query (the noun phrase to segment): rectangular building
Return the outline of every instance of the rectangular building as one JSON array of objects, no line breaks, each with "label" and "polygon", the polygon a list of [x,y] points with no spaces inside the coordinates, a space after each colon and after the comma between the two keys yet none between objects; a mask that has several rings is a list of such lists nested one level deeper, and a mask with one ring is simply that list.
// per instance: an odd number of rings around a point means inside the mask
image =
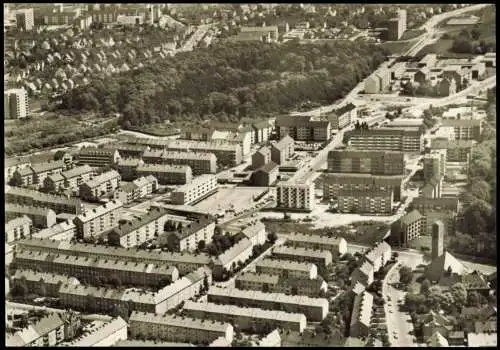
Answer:
[{"label": "rectangular building", "polygon": [[321,142],[328,141],[331,137],[331,125],[329,120],[319,120],[309,116],[301,116],[281,115],[276,118],[275,124],[279,138],[281,139],[288,135],[295,141],[310,141]]},{"label": "rectangular building", "polygon": [[193,251],[198,249],[199,244],[202,240],[206,244],[211,243],[215,230],[215,218],[209,215],[203,215],[198,218],[179,228],[173,232],[167,232],[163,235],[167,235],[167,243],[170,249],[174,251]]},{"label": "rectangular building", "polygon": [[79,186],[79,196],[83,199],[92,200],[96,200],[109,194],[113,192],[118,188],[121,178],[118,172],[114,170],[112,170],[101,174],[86,182],[85,182]]},{"label": "rectangular building", "polygon": [[120,158],[114,167],[120,174],[123,181],[131,181],[137,178],[137,167],[144,164],[143,160],[139,158]]},{"label": "rectangular building", "polygon": [[190,183],[180,187],[171,193],[171,200],[173,204],[177,204],[181,205],[190,204],[200,200],[216,191],[218,186],[217,183],[217,179],[214,175],[206,174],[200,176],[196,178]]},{"label": "rectangular building", "polygon": [[159,315],[151,313],[133,311],[129,321],[129,330],[133,338],[144,336],[165,341],[194,343],[199,344],[206,344],[210,343],[221,336],[230,343],[233,341],[233,327],[230,323],[210,322],[203,319],[198,319],[175,315]]},{"label": "rectangular building", "polygon": [[347,243],[345,239],[341,237],[332,237],[309,234],[296,233],[292,233],[287,236],[286,244],[291,246],[315,249],[327,250],[336,256],[341,256],[347,253]]},{"label": "rectangular building", "polygon": [[441,125],[444,127],[454,127],[455,139],[458,140],[479,140],[482,132],[482,120],[473,119],[469,120],[458,119],[458,120],[449,119],[441,120]]},{"label": "rectangular building", "polygon": [[184,309],[187,314],[193,317],[202,318],[207,318],[215,321],[236,323],[243,330],[250,330],[254,333],[265,333],[268,328],[280,328],[294,331],[303,332],[307,325],[307,321],[305,315],[296,313],[289,313],[281,311],[272,311],[255,308],[232,306],[234,305],[220,305],[212,303],[198,303],[188,300],[184,305]]},{"label": "rectangular building", "polygon": [[64,212],[77,215],[83,212],[83,206],[80,200],[76,198],[70,198],[63,196],[46,194],[35,190],[28,189],[17,187],[6,186],[5,197],[8,202],[17,204],[51,209],[58,213]]},{"label": "rectangular building", "polygon": [[248,291],[237,289],[212,286],[209,290],[207,296],[207,301],[219,304],[225,304],[238,305],[242,304],[248,307],[260,308],[268,310],[279,310],[292,313],[300,313],[305,315],[308,320],[318,322],[322,321],[327,316],[329,309],[329,304],[327,299],[315,298],[311,298],[306,296],[292,295],[288,295],[280,293],[266,293],[259,291]]},{"label": "rectangular building", "polygon": [[265,258],[256,262],[256,272],[259,273],[274,274],[288,278],[290,277],[295,278],[299,278],[316,279],[318,275],[317,270],[317,266],[312,263],[283,260]]},{"label": "rectangular building", "polygon": [[29,8],[27,9],[22,9],[16,10],[16,20],[17,28],[22,30],[25,31],[31,31],[34,27],[34,13],[33,8]]},{"label": "rectangular building", "polygon": [[384,214],[389,215],[392,213],[393,201],[394,196],[392,190],[368,190],[346,189],[341,189],[338,193],[338,213],[351,213],[374,214]]},{"label": "rectangular building", "polygon": [[94,329],[75,340],[74,340],[63,345],[74,347],[109,347],[113,346],[118,342],[127,339],[128,334],[127,330],[128,326],[127,322],[118,316],[118,317]]},{"label": "rectangular building", "polygon": [[374,266],[374,271],[379,271],[391,258],[392,250],[390,245],[386,241],[380,242],[374,247],[364,254],[364,259],[369,262]]},{"label": "rectangular building", "polygon": [[457,216],[459,209],[459,202],[458,198],[428,198],[418,197],[413,200],[411,205],[423,215],[422,230],[422,235],[431,235],[432,231],[432,225],[435,221],[440,220],[443,222],[445,230],[444,235],[454,235],[457,220]]},{"label": "rectangular building", "polygon": [[214,270],[213,268],[214,278],[222,279],[226,271],[233,271],[236,266],[239,262],[244,262],[252,255],[254,246],[248,238],[244,238],[239,241],[233,246],[228,249],[218,256],[214,263]]},{"label": "rectangular building", "polygon": [[19,119],[26,118],[30,111],[29,106],[28,95],[24,87],[19,89],[10,89],[4,91],[4,119]]},{"label": "rectangular building", "polygon": [[381,151],[361,150],[347,149],[345,150],[333,150],[328,153],[328,171],[336,173],[360,173],[376,175],[405,175],[405,155],[403,152],[395,151]]},{"label": "rectangular building", "polygon": [[357,111],[356,106],[350,103],[334,111],[328,115],[328,119],[330,122],[332,131],[337,131],[342,129],[350,125],[352,121],[357,115]]},{"label": "rectangular building", "polygon": [[374,280],[374,269],[373,265],[369,262],[368,261],[364,261],[361,266],[358,267],[352,272],[351,277],[351,282],[353,286],[359,283],[365,288],[366,288],[372,284]]},{"label": "rectangular building", "polygon": [[33,224],[32,220],[28,216],[24,215],[23,216],[17,217],[10,220],[5,223],[5,243],[10,243],[30,236],[32,230]]},{"label": "rectangular building", "polygon": [[423,216],[415,209],[398,220],[391,225],[391,241],[400,246],[408,246],[408,243],[412,240],[419,237],[422,233],[423,229]]},{"label": "rectangular building", "polygon": [[53,346],[61,342],[65,339],[65,320],[57,313],[52,313],[42,318],[33,324],[28,325],[28,327],[16,332],[16,333],[7,335],[6,338],[5,343],[7,347],[17,347],[32,346],[36,347]]},{"label": "rectangular building", "polygon": [[13,177],[16,181],[22,185],[30,185],[34,184],[38,186],[38,187],[42,187],[46,177],[53,174],[60,173],[65,170],[66,166],[63,159],[59,161],[53,161],[38,163],[33,164],[28,167],[19,169],[14,172]]},{"label": "rectangular building", "polygon": [[351,315],[351,319],[349,335],[352,337],[360,338],[363,337],[365,338],[369,336],[370,332],[370,327],[372,314],[373,302],[373,295],[365,291],[359,295],[355,296],[353,308]]},{"label": "rectangular building", "polygon": [[284,137],[280,139],[277,143],[273,143],[271,146],[271,160],[275,163],[279,165],[283,165],[287,160],[289,160],[294,153],[294,141],[289,135],[285,135]]},{"label": "rectangular building", "polygon": [[158,164],[181,165],[186,165],[191,167],[194,176],[204,174],[214,174],[217,170],[217,157],[212,153],[190,152],[178,152],[155,149],[153,150],[147,150],[142,154],[142,158],[145,163]]},{"label": "rectangular building", "polygon": [[289,182],[279,183],[277,186],[277,207],[283,209],[292,209],[308,211],[312,211],[315,207],[315,191],[314,182],[299,183]]},{"label": "rectangular building", "polygon": [[61,241],[65,240],[70,241],[76,234],[76,225],[71,221],[63,221],[53,226],[39,231],[32,234],[31,237],[36,238],[42,238]]},{"label": "rectangular building", "polygon": [[103,205],[92,209],[92,210],[77,216],[74,220],[77,230],[77,237],[80,238],[92,236],[96,237],[108,230],[109,230],[118,225],[119,216],[120,216],[123,205],[124,204],[116,200],[113,200]]},{"label": "rectangular building", "polygon": [[77,190],[81,184],[85,182],[90,181],[96,174],[94,169],[87,165],[79,166],[69,170],[63,172],[48,176],[44,181],[44,188],[50,192],[57,192],[62,190],[69,189],[73,191]]},{"label": "rectangular building", "polygon": [[355,149],[379,151],[398,151],[408,153],[419,153],[423,151],[423,133],[419,130],[408,130],[396,128],[376,128],[378,129],[362,130],[355,130],[351,132],[351,136],[349,142],[350,146]]},{"label": "rectangular building", "polygon": [[50,227],[56,224],[56,213],[52,210],[47,208],[39,207],[27,206],[15,204],[5,203],[5,210],[6,220],[10,220],[16,217],[21,217],[26,216],[31,219],[34,227],[41,228],[45,228]]},{"label": "rectangular building", "polygon": [[272,249],[272,255],[279,259],[290,260],[302,262],[309,262],[313,263],[318,266],[326,267],[332,263],[332,254],[329,250],[313,249],[298,247],[278,246]]},{"label": "rectangular building", "polygon": [[78,155],[78,161],[81,166],[86,164],[92,167],[103,167],[110,166],[117,163],[120,156],[117,150],[113,150],[101,148],[91,147],[83,147],[80,151]]},{"label": "rectangular building", "polygon": [[17,269],[11,279],[13,286],[24,283],[29,290],[39,295],[44,295],[48,297],[57,297],[60,286],[64,284],[73,285],[77,285],[81,283],[76,278],[64,275],[37,271],[28,269]]},{"label": "rectangular building", "polygon": [[176,184],[189,184],[193,181],[192,171],[190,166],[184,165],[177,165],[155,164],[141,164],[136,169],[137,176],[147,176],[152,175],[157,179],[159,184],[165,185]]}]

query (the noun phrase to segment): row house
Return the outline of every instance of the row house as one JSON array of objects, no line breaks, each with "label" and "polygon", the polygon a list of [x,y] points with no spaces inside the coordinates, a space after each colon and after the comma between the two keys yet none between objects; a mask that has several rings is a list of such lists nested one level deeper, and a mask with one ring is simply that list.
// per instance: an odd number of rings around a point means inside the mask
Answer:
[{"label": "row house", "polygon": [[125,184],[117,189],[114,194],[114,198],[120,200],[122,203],[127,204],[151,194],[158,189],[158,181],[154,176],[150,175],[146,177],[141,177],[137,179],[130,183]]},{"label": "row house", "polygon": [[93,179],[86,182],[80,185],[79,190],[79,196],[84,199],[91,200],[96,200],[106,195],[115,191],[118,187],[121,180],[119,173],[114,170],[111,170],[93,178]]},{"label": "row house", "polygon": [[244,238],[239,241],[233,246],[228,249],[218,256],[214,262],[214,266],[213,270],[214,278],[221,280],[227,271],[233,271],[238,263],[243,263],[252,256],[254,246],[248,238]]},{"label": "row house", "polygon": [[370,329],[373,305],[373,295],[366,291],[358,295],[355,296],[350,325],[349,332],[349,336],[357,338],[364,338],[368,337],[370,333]]},{"label": "row house", "polygon": [[82,184],[92,180],[96,173],[94,169],[88,165],[84,165],[82,166],[78,166],[66,171],[53,175],[47,177],[44,182],[44,188],[49,191],[53,192],[57,192],[63,189],[69,189],[73,191],[79,188]]},{"label": "row house", "polygon": [[339,257],[347,253],[347,243],[345,239],[341,237],[335,237],[323,236],[308,234],[296,233],[292,233],[288,235],[285,244],[297,247],[316,249],[328,250],[337,257]]},{"label": "row house", "polygon": [[312,263],[284,260],[265,258],[256,263],[256,272],[258,273],[275,274],[287,278],[291,277],[294,278],[304,278],[313,280],[317,278],[318,274],[316,265]]},{"label": "row house", "polygon": [[313,249],[306,248],[300,247],[281,246],[273,248],[272,253],[273,257],[275,257],[279,259],[313,263],[317,266],[326,267],[331,264],[333,259],[332,254],[329,250]]},{"label": "row house", "polygon": [[[170,232],[166,231],[163,237],[166,237],[168,247],[174,251],[193,251],[199,248],[199,242],[203,241],[206,244],[211,244],[215,229],[215,219],[209,215],[200,215],[198,218],[190,222],[186,225],[179,226],[176,231]],[[160,242],[162,237],[159,238]]]},{"label": "row house", "polygon": [[36,207],[49,208],[53,210],[57,213],[63,212],[77,215],[83,212],[83,206],[80,200],[76,198],[70,198],[63,196],[47,194],[34,190],[18,187],[6,186],[5,197],[8,202]]},{"label": "row house", "polygon": [[74,277],[54,273],[42,272],[37,270],[25,269],[17,269],[11,280],[13,286],[25,284],[28,289],[34,293],[40,295],[44,295],[50,297],[57,297],[60,286],[64,284],[73,285],[77,285],[81,283]]},{"label": "row house", "polygon": [[36,163],[29,166],[18,169],[14,172],[12,177],[18,183],[25,186],[34,185],[41,187],[44,181],[47,176],[67,170],[67,166],[63,160],[58,161],[52,161],[41,163]]}]

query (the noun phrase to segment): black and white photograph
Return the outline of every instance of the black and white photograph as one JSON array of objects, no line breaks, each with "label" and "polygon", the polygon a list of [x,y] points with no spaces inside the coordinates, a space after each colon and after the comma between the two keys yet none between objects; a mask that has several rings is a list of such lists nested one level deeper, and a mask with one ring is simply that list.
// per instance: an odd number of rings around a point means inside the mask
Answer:
[{"label": "black and white photograph", "polygon": [[5,314],[5,347],[497,347],[496,102],[496,3],[473,3],[29,3],[4,3],[4,130]]}]

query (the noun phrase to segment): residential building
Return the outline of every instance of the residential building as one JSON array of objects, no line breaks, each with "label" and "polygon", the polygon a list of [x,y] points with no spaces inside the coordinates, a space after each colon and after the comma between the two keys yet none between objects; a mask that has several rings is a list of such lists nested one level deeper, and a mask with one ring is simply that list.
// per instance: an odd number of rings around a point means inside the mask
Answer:
[{"label": "residential building", "polygon": [[260,308],[270,310],[281,310],[287,312],[304,314],[308,320],[320,322],[325,318],[329,309],[328,299],[312,298],[305,296],[294,296],[281,293],[269,293],[258,291],[249,291],[230,288],[230,289],[213,286],[209,289],[207,296],[207,301],[219,304],[244,305],[250,307]]},{"label": "residential building", "polygon": [[50,227],[56,224],[56,213],[52,210],[48,208],[29,206],[7,203],[4,204],[6,219],[8,221],[16,217],[20,217],[27,216],[31,220],[34,227],[39,228],[45,228]]},{"label": "residential building", "polygon": [[288,278],[290,277],[295,278],[304,278],[312,280],[317,278],[318,274],[316,265],[312,263],[283,260],[265,258],[256,262],[256,272],[259,273],[274,274]]},{"label": "residential building", "polygon": [[165,223],[170,219],[171,215],[165,209],[158,207],[152,207],[148,212],[148,213],[132,221],[127,222],[123,224],[120,224],[108,234],[108,242],[113,245],[128,248],[140,245],[143,243],[160,235],[164,230]]},{"label": "residential building", "polygon": [[420,68],[426,67],[428,68],[432,68],[436,66],[437,60],[437,55],[433,53],[429,53],[431,54],[427,54],[419,61],[418,66]]},{"label": "residential building", "polygon": [[250,240],[253,245],[262,245],[267,241],[267,236],[265,226],[261,221],[254,221],[242,227],[240,232],[242,236]]},{"label": "residential building", "polygon": [[253,186],[268,187],[275,183],[277,180],[279,172],[279,166],[272,161],[268,163],[259,167],[252,173],[250,181]]},{"label": "residential building", "polygon": [[281,209],[286,209],[310,211],[315,208],[315,188],[314,182],[310,181],[310,182],[301,183],[289,182],[282,182],[277,185],[277,207]]},{"label": "residential building", "polygon": [[36,238],[44,238],[54,240],[71,240],[76,234],[76,225],[72,221],[68,220],[69,221],[64,221],[57,224],[48,228],[41,230],[32,234],[31,237]]},{"label": "residential building", "polygon": [[190,152],[180,152],[155,149],[153,150],[147,150],[142,154],[142,158],[145,163],[177,165],[186,165],[191,167],[194,176],[204,174],[214,174],[217,170],[217,157],[212,153]]},{"label": "residential building", "polygon": [[276,329],[261,339],[258,344],[259,347],[281,347],[281,337],[279,332],[278,329]]},{"label": "residential building", "polygon": [[407,246],[410,241],[421,236],[423,229],[423,216],[415,209],[398,220],[392,224],[391,229],[391,241],[400,246]]},{"label": "residential building", "polygon": [[125,204],[127,204],[144,197],[152,193],[158,188],[158,182],[156,178],[151,175],[146,176],[148,177],[141,177],[133,181],[133,182],[122,185],[116,190],[114,194],[114,198],[120,201]]},{"label": "residential building", "polygon": [[265,121],[261,122],[252,124],[253,131],[252,136],[252,144],[261,143],[267,142],[268,141],[272,131],[272,127],[268,121]]},{"label": "residential building", "polygon": [[44,188],[52,192],[57,192],[61,190],[69,189],[73,191],[79,188],[82,183],[89,181],[95,176],[95,170],[87,165],[82,166],[78,166],[66,171],[49,176],[44,180]]},{"label": "residential building", "polygon": [[9,89],[4,91],[4,119],[17,119],[26,118],[30,111],[29,106],[28,95],[24,87],[19,89]]},{"label": "residential building", "polygon": [[32,231],[33,223],[31,219],[28,216],[24,215],[23,216],[14,218],[10,220],[5,223],[5,243],[11,243],[30,236]]},{"label": "residential building", "polygon": [[79,186],[79,195],[82,199],[93,200],[98,200],[98,199],[114,192],[118,188],[121,178],[118,172],[114,170],[112,170],[101,174],[84,183]]},{"label": "residential building", "polygon": [[340,237],[333,237],[316,235],[310,234],[294,233],[290,233],[287,237],[286,244],[292,246],[305,248],[327,250],[331,252],[334,256],[339,257],[347,253],[347,243],[345,239]]},{"label": "residential building", "polygon": [[294,140],[290,136],[286,135],[278,142],[271,145],[271,160],[275,163],[279,165],[284,164],[288,160],[289,160],[294,153]]},{"label": "residential building", "polygon": [[410,130],[395,128],[376,128],[378,129],[362,130],[356,130],[352,131],[349,141],[349,145],[355,149],[379,151],[398,151],[408,153],[419,153],[423,151],[423,133],[419,130]]},{"label": "residential building", "polygon": [[140,158],[144,153],[146,151],[150,149],[148,146],[144,145],[133,145],[125,143],[115,143],[117,144],[113,144],[105,145],[104,148],[107,149],[112,150],[116,150],[119,152],[120,158]]},{"label": "residential building", "polygon": [[139,336],[153,337],[158,340],[195,343],[200,344],[207,344],[221,337],[230,343],[233,341],[233,327],[230,323],[215,322],[211,322],[204,319],[198,319],[174,315],[160,315],[149,313],[133,311],[129,321],[129,329],[132,337],[136,338]]},{"label": "residential building", "polygon": [[364,259],[372,264],[374,268],[374,271],[379,271],[384,266],[388,263],[391,258],[392,250],[390,245],[386,241],[380,242],[364,254]]},{"label": "residential building", "polygon": [[33,164],[28,167],[22,168],[15,171],[12,177],[25,186],[28,185],[37,185],[37,187],[42,187],[46,177],[53,174],[60,173],[66,169],[66,165],[63,160],[59,161],[53,161],[38,163]]},{"label": "residential building", "polygon": [[86,164],[93,167],[103,167],[110,166],[116,164],[120,157],[120,155],[117,150],[113,150],[101,148],[91,147],[83,147],[80,151],[78,155],[78,162],[81,166]]},{"label": "residential building", "polygon": [[338,193],[338,205],[337,210],[341,213],[385,214],[391,214],[393,205],[393,192],[390,190],[368,190],[346,189],[341,189]]},{"label": "residential building", "polygon": [[316,119],[310,116],[299,116],[281,115],[276,118],[275,124],[279,138],[281,139],[288,135],[295,141],[312,141],[321,142],[328,141],[331,137],[331,125],[328,120]]},{"label": "residential building", "polygon": [[448,347],[449,345],[448,341],[439,331],[435,331],[432,335],[427,341],[427,345],[430,347]]},{"label": "residential building", "polygon": [[351,320],[349,334],[352,337],[361,338],[365,338],[369,336],[370,332],[370,327],[372,314],[373,302],[373,295],[366,291],[358,295],[356,295],[354,299],[353,309],[351,315]]},{"label": "residential building", "polygon": [[271,328],[281,328],[287,330],[298,331],[302,333],[307,325],[307,321],[305,315],[297,313],[289,313],[281,311],[257,309],[259,308],[240,307],[231,305],[220,305],[213,303],[199,303],[188,300],[184,305],[184,310],[189,316],[200,318],[206,318],[217,321],[229,321],[237,323],[241,330],[252,330],[253,333],[262,333],[266,331],[269,325]]},{"label": "residential building", "polygon": [[179,279],[154,293],[148,291],[133,289],[122,289],[100,288],[80,285],[74,286],[62,285],[59,290],[59,297],[63,307],[90,312],[108,313],[117,308],[125,307],[132,311],[139,311],[163,314],[198,294],[199,294],[206,280],[210,286],[211,280],[211,272],[207,267],[202,267]]},{"label": "residential building", "polygon": [[468,333],[467,336],[467,343],[468,347],[497,347],[497,333],[495,332],[493,333]]},{"label": "residential building", "polygon": [[179,270],[179,274],[183,276],[193,271],[210,263],[210,258],[204,254],[194,254],[187,252],[180,253],[164,252],[151,252],[143,250],[130,249],[119,247],[110,247],[91,244],[75,243],[71,243],[68,241],[54,241],[46,239],[26,239],[19,242],[17,246],[21,249],[34,251],[38,251],[63,254],[75,256],[81,256],[91,258],[100,258],[117,259],[135,263],[164,264],[175,266]]},{"label": "residential building", "polygon": [[332,131],[337,131],[342,129],[350,125],[352,121],[357,115],[357,109],[355,105],[350,103],[338,109],[331,112],[327,117],[330,122]]},{"label": "residential building", "polygon": [[140,164],[136,169],[137,176],[147,176],[152,175],[157,179],[159,184],[165,185],[176,184],[190,184],[193,179],[192,171],[190,166],[184,165],[176,165],[154,164]]},{"label": "residential building", "polygon": [[17,269],[15,273],[11,278],[12,285],[15,286],[18,284],[25,284],[28,290],[39,295],[43,295],[49,297],[57,297],[60,286],[64,284],[73,285],[77,285],[81,283],[76,278],[65,275],[44,272],[28,269]]},{"label": "residential building", "polygon": [[93,209],[92,210],[77,216],[74,220],[77,230],[77,238],[85,238],[91,236],[96,237],[118,225],[119,216],[124,204],[116,200],[111,201]]},{"label": "residential building", "polygon": [[137,167],[144,164],[143,160],[139,158],[120,158],[117,163],[114,167],[120,174],[123,181],[131,181],[137,178]]},{"label": "residential building", "polygon": [[158,181],[154,176],[150,175],[149,175],[145,177],[140,177],[134,180],[132,183],[137,186],[138,196],[140,198],[144,197],[151,194],[157,190],[158,188]]},{"label": "residential building", "polygon": [[271,162],[271,150],[268,146],[264,146],[261,148],[256,152],[252,155],[252,166],[255,170]]},{"label": "residential building", "polygon": [[5,189],[5,198],[7,202],[23,205],[51,209],[58,213],[64,212],[77,215],[82,213],[84,209],[80,200],[76,198],[69,198],[65,196],[46,194],[38,191],[25,188],[6,186]]},{"label": "residential building", "polygon": [[249,272],[245,272],[238,275],[235,280],[235,287],[239,289],[248,290],[253,290],[265,292],[280,293],[284,293],[290,295],[305,295],[311,297],[319,297],[324,296],[327,291],[328,285],[320,275],[314,279],[305,278],[281,277],[277,274],[273,274]]},{"label": "residential building", "polygon": [[423,216],[422,231],[422,235],[430,235],[432,231],[432,224],[437,220],[441,220],[444,225],[444,235],[454,235],[459,207],[459,200],[456,198],[431,198],[417,197],[413,199],[412,206],[420,212]]},{"label": "residential building", "polygon": [[405,166],[406,162],[404,153],[399,151],[377,151],[363,150],[348,149],[344,150],[333,150],[328,153],[328,171],[336,173],[362,173],[376,175],[405,175]]},{"label": "residential building", "polygon": [[117,278],[122,284],[131,285],[153,287],[164,287],[166,283],[171,283],[177,280],[179,276],[178,270],[173,266],[138,263],[132,264],[122,260],[109,260],[106,258],[98,258],[90,259],[86,257],[81,257],[62,254],[56,255],[44,252],[38,252],[19,250],[14,258],[13,264],[19,269],[26,269],[30,270],[37,269],[43,272],[54,273],[76,277],[76,279],[96,282],[105,279]]},{"label": "residential building", "polygon": [[247,40],[253,36],[256,37],[263,36],[267,39],[262,40],[265,42],[277,42],[279,37],[278,36],[278,26],[248,27],[243,26],[241,29],[240,34],[237,35],[235,40]]},{"label": "residential building", "polygon": [[447,120],[442,120],[441,124],[444,128],[448,126],[454,128],[455,136],[455,140],[477,140],[480,138],[482,131],[482,120],[473,119],[469,120],[457,119],[458,120],[449,119],[445,119]]},{"label": "residential building", "polygon": [[364,261],[361,266],[357,267],[351,274],[351,279],[352,287],[359,283],[364,287],[363,290],[372,284],[374,280],[374,268],[372,264],[368,261]]},{"label": "residential building", "polygon": [[205,174],[196,178],[190,183],[182,186],[177,189],[171,193],[171,202],[174,204],[181,204],[179,205],[191,204],[200,200],[207,197],[217,191],[218,186],[216,176],[209,174]]},{"label": "residential building", "polygon": [[303,262],[309,262],[313,263],[317,266],[325,267],[332,263],[332,254],[329,250],[317,249],[312,249],[300,247],[278,246],[272,249],[272,255],[279,259],[296,261]]},{"label": "residential building", "polygon": [[211,243],[215,230],[215,219],[209,215],[203,215],[186,225],[183,225],[174,232],[168,231],[163,234],[167,236],[166,238],[169,248],[175,251],[193,251],[197,249],[201,241],[205,242],[205,245]]},{"label": "residential building", "polygon": [[448,142],[446,150],[446,162],[469,162],[472,154],[472,149],[474,145],[472,140],[457,140]]},{"label": "residential building", "polygon": [[119,315],[118,317],[93,329],[88,333],[77,339],[65,344],[66,346],[77,347],[107,347],[114,346],[118,342],[122,340],[126,340],[128,335],[127,329],[128,325]]},{"label": "residential building", "polygon": [[15,157],[11,158],[5,158],[4,161],[4,171],[5,177],[4,177],[6,184],[11,179],[15,171],[19,169],[29,169],[31,165],[31,161],[27,158]]},{"label": "residential building", "polygon": [[37,25],[51,26],[58,25],[71,25],[76,18],[80,17],[81,13],[81,9],[80,8],[65,10],[66,9],[40,8],[35,8],[34,13],[34,23]]},{"label": "residential building", "polygon": [[34,15],[33,8],[30,8],[26,9],[20,9],[16,11],[16,20],[17,28],[22,30],[25,31],[29,31],[33,30],[34,26]]},{"label": "residential building", "polygon": [[[347,192],[342,195],[349,195],[352,197],[359,196],[363,197],[364,192],[369,198],[371,192],[381,197],[380,202],[381,208],[389,207],[387,202],[382,205],[382,199],[389,197],[396,201],[401,201],[403,175],[374,175],[366,174],[344,173],[329,173],[324,175],[323,190],[323,198],[328,199],[341,199],[341,190],[352,191],[359,191],[352,193]],[[380,209],[379,212],[385,212]]]},{"label": "residential building", "polygon": [[432,339],[432,338],[437,331],[443,338],[447,338],[449,334],[453,329],[453,324],[451,319],[445,315],[432,311],[424,317],[424,323],[422,327],[423,339],[427,342]]},{"label": "residential building", "polygon": [[365,81],[365,94],[377,94],[386,91],[389,85],[391,76],[390,71],[386,68],[383,68],[369,76]]},{"label": "residential building", "polygon": [[222,253],[217,258],[214,262],[214,266],[213,270],[214,278],[221,280],[226,271],[233,271],[239,262],[244,262],[252,255],[254,246],[251,241],[247,238],[243,238],[234,245]]}]

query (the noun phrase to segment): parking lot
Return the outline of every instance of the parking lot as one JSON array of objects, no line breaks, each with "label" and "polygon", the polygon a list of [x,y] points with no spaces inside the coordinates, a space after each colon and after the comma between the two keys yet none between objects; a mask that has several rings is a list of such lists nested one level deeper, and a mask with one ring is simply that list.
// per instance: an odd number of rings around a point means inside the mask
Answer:
[{"label": "parking lot", "polygon": [[218,191],[215,194],[196,204],[195,207],[205,210],[210,210],[214,212],[233,210],[237,213],[240,213],[255,206],[257,202],[254,202],[253,198],[264,192],[269,188],[265,187],[220,187]]}]

